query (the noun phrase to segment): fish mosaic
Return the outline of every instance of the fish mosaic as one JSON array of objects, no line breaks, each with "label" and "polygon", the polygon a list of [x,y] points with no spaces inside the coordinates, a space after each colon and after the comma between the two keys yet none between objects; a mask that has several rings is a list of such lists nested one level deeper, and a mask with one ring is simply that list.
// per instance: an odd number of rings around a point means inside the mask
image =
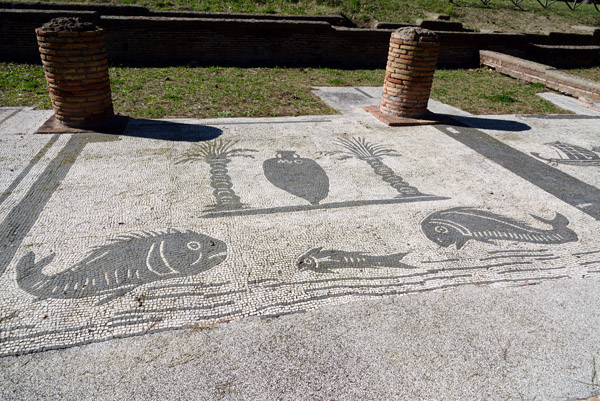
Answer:
[{"label": "fish mosaic", "polygon": [[320,165],[314,160],[300,157],[295,151],[278,151],[275,158],[264,160],[263,165],[264,175],[271,184],[297,197],[304,199],[313,205],[318,205],[323,199],[327,198],[329,191],[329,179],[326,173]]},{"label": "fish mosaic", "polygon": [[560,157],[558,158],[546,158],[537,153],[532,152],[531,154],[537,158],[550,163],[581,166],[600,166],[600,148],[594,146],[591,151],[582,147],[558,141],[544,144],[556,150]]},{"label": "fish mosaic", "polygon": [[469,240],[479,241],[485,243],[493,243],[493,241],[511,241],[540,244],[560,244],[579,241],[576,233],[568,227],[570,221],[559,213],[551,220],[532,215],[534,219],[551,226],[551,229],[544,230],[532,226],[524,222],[488,211],[465,207],[457,207],[451,209],[435,212],[426,217],[421,223],[422,230],[428,239],[443,247],[455,244],[457,249],[461,249]]},{"label": "fish mosaic", "polygon": [[141,285],[156,281],[194,275],[204,272],[222,263],[227,258],[227,246],[223,241],[189,230],[184,232],[172,229],[163,231],[136,233],[118,237],[106,245],[94,248],[85,258],[68,269],[55,275],[45,275],[42,270],[53,261],[54,255],[48,256],[36,262],[34,252],[28,252],[17,264],[17,283],[20,288],[40,300],[50,298],[64,299],[97,296],[106,297],[97,304],[104,303],[123,295]]},{"label": "fish mosaic", "polygon": [[413,267],[400,262],[408,253],[400,253],[378,256],[372,256],[362,252],[349,252],[338,250],[323,250],[323,247],[317,247],[308,251],[296,260],[296,266],[301,271],[312,271],[318,273],[332,273],[338,269],[367,269],[388,267],[393,268],[411,268]]}]

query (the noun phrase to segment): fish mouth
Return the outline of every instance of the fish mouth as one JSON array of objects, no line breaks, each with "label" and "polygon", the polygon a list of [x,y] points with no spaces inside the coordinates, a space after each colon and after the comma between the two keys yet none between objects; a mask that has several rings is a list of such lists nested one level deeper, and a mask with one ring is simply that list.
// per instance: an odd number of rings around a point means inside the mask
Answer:
[{"label": "fish mouth", "polygon": [[206,261],[210,261],[216,258],[220,259],[222,261],[226,259],[227,255],[227,254],[226,250],[221,250],[219,252],[206,257]]}]

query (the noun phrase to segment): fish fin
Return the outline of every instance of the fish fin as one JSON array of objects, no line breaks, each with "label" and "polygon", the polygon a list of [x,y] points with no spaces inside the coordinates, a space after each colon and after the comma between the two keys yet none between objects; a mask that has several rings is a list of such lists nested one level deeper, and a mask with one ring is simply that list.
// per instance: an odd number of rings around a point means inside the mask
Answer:
[{"label": "fish fin", "polygon": [[459,250],[467,243],[470,238],[469,238],[462,236],[461,237],[457,239],[455,243],[457,251],[458,250]]},{"label": "fish fin", "polygon": [[333,260],[335,257],[340,255],[340,253],[343,253],[347,255],[351,253],[337,250],[329,249],[325,250],[321,247],[319,250],[318,254],[320,261],[321,259],[326,260]]},{"label": "fish fin", "polygon": [[494,245],[496,244],[495,239],[489,238],[483,238],[479,239],[479,237],[477,240],[484,243],[488,244],[492,244]]},{"label": "fish fin", "polygon": [[387,255],[386,258],[390,258],[395,260],[399,260],[403,259],[407,254],[408,256],[408,252],[404,253],[398,253]]},{"label": "fish fin", "polygon": [[18,283],[21,280],[26,276],[32,273],[35,267],[35,254],[31,251],[21,258],[16,267],[16,279]]},{"label": "fish fin", "polygon": [[300,256],[298,257],[296,262],[297,264],[301,262],[304,259],[318,254],[322,251],[323,247],[316,247],[318,248],[313,248],[309,250]]},{"label": "fish fin", "polygon": [[323,249],[322,245],[321,247],[318,247],[314,248],[307,252],[307,254],[316,254],[320,253]]},{"label": "fish fin", "polygon": [[[156,237],[164,233],[157,231],[142,231],[140,232],[136,232],[124,234],[119,235],[109,240],[112,243],[122,243],[138,239],[143,239]],[[94,247],[95,248],[101,248],[107,246],[105,245]]]},{"label": "fish fin", "polygon": [[551,220],[545,219],[541,217],[532,214],[531,216],[538,221],[550,225],[554,228],[560,227],[564,227],[568,226],[569,222],[569,220],[563,215],[559,213],[555,213],[555,217]]}]

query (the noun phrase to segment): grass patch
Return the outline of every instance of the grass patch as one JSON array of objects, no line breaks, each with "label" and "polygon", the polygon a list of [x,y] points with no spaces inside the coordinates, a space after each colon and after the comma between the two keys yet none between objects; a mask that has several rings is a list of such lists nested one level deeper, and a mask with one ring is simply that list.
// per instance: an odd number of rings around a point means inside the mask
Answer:
[{"label": "grass patch", "polygon": [[372,85],[382,81],[384,72],[364,70],[346,71],[326,69],[242,68],[223,68],[219,67],[199,68],[172,67],[166,68],[124,68],[112,67],[110,71],[115,110],[137,117],[159,118],[164,117],[192,117],[201,118],[224,117],[253,117],[286,116],[330,114],[334,112],[311,93],[310,86],[327,86],[333,81],[342,86],[357,84],[364,85]]},{"label": "grass patch", "polygon": [[[478,0],[454,0],[450,3],[446,0],[287,0],[263,0],[259,1],[241,0],[101,0],[105,4],[114,4],[141,5],[153,10],[250,13],[289,14],[295,15],[318,14],[336,14],[343,13],[360,26],[368,26],[375,21],[406,23],[414,23],[417,18],[424,18],[426,12],[444,13],[474,29],[491,29],[509,32],[543,32],[551,30],[572,31],[571,25],[585,25],[600,26],[600,13],[596,12],[592,4],[583,4],[571,11],[564,2],[558,2],[544,10],[536,0],[523,0],[518,8],[510,0],[492,0],[486,7]],[[46,3],[99,3],[91,0],[41,0]]]},{"label": "grass patch", "polygon": [[495,70],[486,68],[466,70],[436,70],[432,91],[432,98],[474,114],[555,114],[567,112],[557,107],[536,95],[538,93],[548,91],[544,85],[523,83],[509,77],[499,74]]},{"label": "grass patch", "polygon": [[600,67],[596,67],[592,68],[580,69],[576,69],[562,70],[566,73],[578,76],[580,77],[598,82],[600,82]]},{"label": "grass patch", "polygon": [[[332,114],[336,113],[310,92],[313,86],[382,86],[385,70],[349,70],[302,68],[228,68],[217,67],[199,68],[176,67],[162,68],[134,68],[110,67],[110,74],[115,111],[137,118],[190,117],[194,118],[287,116]],[[545,91],[543,85],[525,84],[497,73],[493,70],[485,68],[472,70],[436,70],[432,93],[433,98],[474,114],[539,114],[564,112],[534,94]],[[24,64],[0,63],[0,106],[29,106],[46,109],[51,107],[41,66]]]},{"label": "grass patch", "polygon": [[43,109],[47,109],[51,108],[51,103],[49,97],[43,70],[41,66],[25,64],[12,64],[0,63],[0,106],[28,106]]}]

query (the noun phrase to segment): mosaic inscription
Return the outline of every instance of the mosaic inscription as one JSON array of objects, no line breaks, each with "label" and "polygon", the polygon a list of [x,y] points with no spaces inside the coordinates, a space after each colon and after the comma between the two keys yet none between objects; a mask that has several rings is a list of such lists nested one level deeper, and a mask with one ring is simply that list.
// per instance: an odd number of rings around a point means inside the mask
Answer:
[{"label": "mosaic inscription", "polygon": [[16,279],[19,287],[39,300],[49,298],[77,298],[95,296],[105,297],[97,303],[102,304],[125,294],[140,285],[156,281],[198,274],[216,266],[225,260],[227,247],[224,242],[189,230],[184,232],[170,229],[163,231],[136,233],[119,237],[107,245],[98,247],[92,250],[85,259],[63,272],[48,277],[41,271],[52,261],[54,254],[44,258],[35,263],[35,253],[30,252],[21,259],[16,268],[17,272]]},{"label": "mosaic inscription", "polygon": [[560,158],[546,158],[537,153],[532,152],[531,154],[539,159],[552,164],[560,164],[580,166],[600,166],[600,147],[593,147],[591,151],[579,146],[558,141],[544,144],[554,149],[558,154]]},{"label": "mosaic inscription", "polygon": [[517,220],[488,211],[463,207],[458,207],[433,213],[424,219],[421,224],[423,232],[430,240],[443,247],[455,244],[457,249],[461,249],[469,240],[491,243],[495,241],[511,241],[541,244],[559,244],[578,241],[577,233],[567,227],[569,223],[568,219],[557,212],[554,219],[549,220],[533,215],[533,218],[552,227],[548,230],[539,229]]}]

